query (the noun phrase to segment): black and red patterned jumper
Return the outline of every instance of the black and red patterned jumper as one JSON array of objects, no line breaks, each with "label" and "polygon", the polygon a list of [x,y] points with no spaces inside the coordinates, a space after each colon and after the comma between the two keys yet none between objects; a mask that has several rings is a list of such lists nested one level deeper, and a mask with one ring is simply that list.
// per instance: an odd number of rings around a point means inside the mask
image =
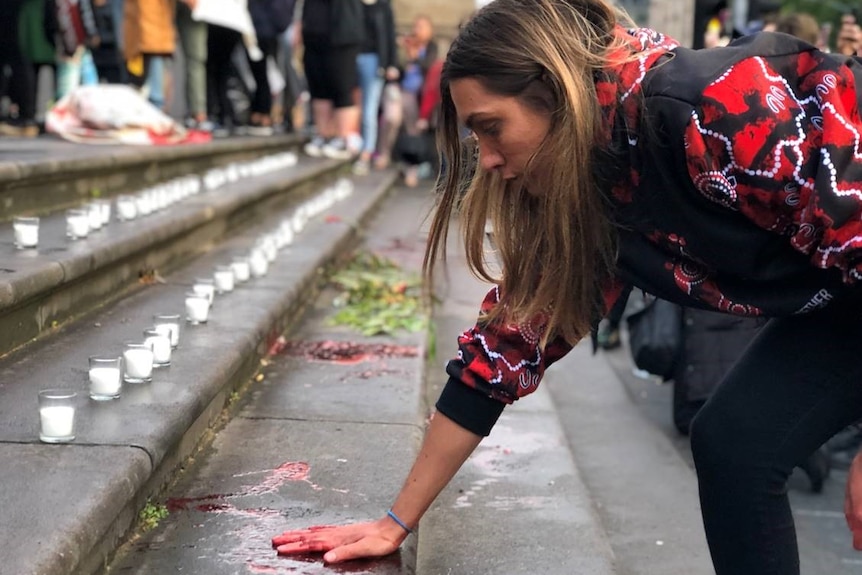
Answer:
[{"label": "black and red patterned jumper", "polygon": [[[862,65],[852,59],[824,53],[786,34],[763,33],[745,37],[724,48],[697,51],[680,47],[676,41],[648,29],[618,30],[628,38],[629,50],[640,57],[609,67],[596,76],[596,88],[608,128],[606,138],[616,180],[608,182],[607,189],[619,232],[618,279],[679,304],[750,316],[782,317],[814,311],[856,294],[862,278],[862,133],[857,86],[862,86]],[[438,410],[471,431],[486,436],[506,405],[535,390],[546,368],[572,347],[559,339],[540,350],[537,330],[525,325],[491,326],[481,323],[460,336],[458,356],[447,365],[449,381],[437,404]],[[487,312],[498,300],[496,288],[490,291],[481,307]]]}]

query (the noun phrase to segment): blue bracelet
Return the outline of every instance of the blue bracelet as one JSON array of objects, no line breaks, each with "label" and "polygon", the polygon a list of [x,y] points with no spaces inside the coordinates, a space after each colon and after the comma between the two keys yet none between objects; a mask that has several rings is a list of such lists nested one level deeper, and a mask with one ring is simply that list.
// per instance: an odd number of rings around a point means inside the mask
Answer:
[{"label": "blue bracelet", "polygon": [[391,518],[401,527],[409,534],[413,534],[413,530],[406,525],[390,508],[387,512],[387,515]]}]

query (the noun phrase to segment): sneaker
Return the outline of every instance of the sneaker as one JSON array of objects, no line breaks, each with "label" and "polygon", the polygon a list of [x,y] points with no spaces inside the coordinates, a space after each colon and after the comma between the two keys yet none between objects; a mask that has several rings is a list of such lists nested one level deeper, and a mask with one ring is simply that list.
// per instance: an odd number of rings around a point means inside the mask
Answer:
[{"label": "sneaker", "polygon": [[327,145],[326,141],[323,137],[319,136],[315,136],[312,140],[305,144],[304,148],[304,152],[308,155],[315,158],[320,158],[323,154],[323,148]]},{"label": "sneaker", "polygon": [[0,123],[0,135],[23,138],[36,138],[39,134],[39,128],[37,124],[33,122],[7,122],[5,123]]},{"label": "sneaker", "polygon": [[210,132],[213,138],[225,138],[231,136],[231,130],[227,127],[221,124],[217,123],[212,123]]},{"label": "sneaker", "polygon": [[254,136],[272,136],[274,133],[274,129],[270,124],[270,126],[259,124],[250,124],[246,126],[246,131],[247,135]]},{"label": "sneaker", "polygon": [[322,148],[322,154],[326,157],[332,159],[348,160],[354,157],[356,154],[352,149],[348,147],[347,142],[342,138],[334,138]]},{"label": "sneaker", "polygon": [[370,161],[363,159],[358,159],[354,164],[352,168],[353,174],[359,176],[364,176],[369,174],[370,170]]}]

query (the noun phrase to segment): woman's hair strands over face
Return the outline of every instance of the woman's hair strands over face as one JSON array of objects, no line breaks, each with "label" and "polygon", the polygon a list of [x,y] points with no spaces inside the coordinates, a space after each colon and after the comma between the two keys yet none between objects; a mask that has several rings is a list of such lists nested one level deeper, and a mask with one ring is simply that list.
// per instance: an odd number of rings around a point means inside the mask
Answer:
[{"label": "woman's hair strands over face", "polygon": [[[448,53],[441,81],[442,97],[440,147],[449,168],[439,183],[440,195],[423,264],[427,278],[431,283],[435,261],[445,257],[445,244],[452,212],[459,208],[468,262],[477,277],[501,285],[501,302],[485,321],[526,322],[540,318],[547,325],[541,343],[560,335],[573,343],[588,333],[592,322],[602,313],[601,288],[614,271],[615,238],[607,213],[605,195],[599,190],[593,174],[594,150],[600,139],[601,117],[595,89],[594,72],[607,65],[606,55],[620,40],[613,34],[618,18],[614,8],[601,0],[494,0],[465,24]],[[532,110],[549,114],[551,126],[547,137],[531,158],[522,177],[506,181],[499,173],[480,170],[463,160],[471,156],[460,137],[458,120],[450,89],[451,82],[466,78],[476,79],[492,94],[514,97]],[[503,277],[495,277],[487,265],[484,249],[485,221],[491,220]]]}]

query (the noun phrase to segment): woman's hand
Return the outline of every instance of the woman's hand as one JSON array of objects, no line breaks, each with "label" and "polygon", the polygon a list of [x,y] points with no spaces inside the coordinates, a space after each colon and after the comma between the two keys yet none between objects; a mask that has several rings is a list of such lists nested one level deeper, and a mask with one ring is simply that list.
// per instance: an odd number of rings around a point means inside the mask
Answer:
[{"label": "woman's hand", "polygon": [[325,563],[339,563],[354,559],[372,557],[381,557],[395,552],[407,536],[407,532],[390,518],[386,517],[377,521],[339,526],[316,526],[305,529],[287,531],[273,538],[272,542],[279,555],[291,555],[323,552]]},{"label": "woman's hand", "polygon": [[845,503],[845,516],[853,538],[853,545],[856,550],[862,551],[862,451],[854,459],[851,465],[848,476]]}]

